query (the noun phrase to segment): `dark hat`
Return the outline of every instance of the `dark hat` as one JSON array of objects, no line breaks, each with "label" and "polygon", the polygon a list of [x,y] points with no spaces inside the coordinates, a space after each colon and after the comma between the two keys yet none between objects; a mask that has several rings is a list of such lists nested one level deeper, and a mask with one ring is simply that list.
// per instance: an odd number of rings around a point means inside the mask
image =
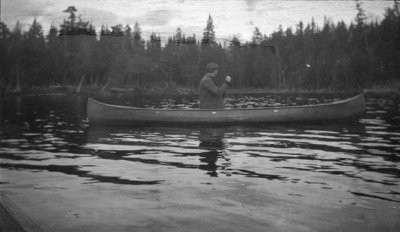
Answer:
[{"label": "dark hat", "polygon": [[219,65],[215,63],[208,63],[206,67],[207,71],[208,72],[210,73],[218,69],[219,67]]}]

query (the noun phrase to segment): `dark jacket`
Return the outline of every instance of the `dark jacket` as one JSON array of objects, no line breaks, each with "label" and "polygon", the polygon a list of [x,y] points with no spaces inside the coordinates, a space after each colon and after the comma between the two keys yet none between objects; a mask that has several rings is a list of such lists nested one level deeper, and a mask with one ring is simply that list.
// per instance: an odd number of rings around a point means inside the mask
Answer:
[{"label": "dark jacket", "polygon": [[224,99],[226,91],[227,85],[228,87],[227,83],[222,84],[221,88],[217,86],[209,73],[207,73],[201,80],[199,88],[200,105],[200,109],[222,109],[225,107],[224,104]]}]

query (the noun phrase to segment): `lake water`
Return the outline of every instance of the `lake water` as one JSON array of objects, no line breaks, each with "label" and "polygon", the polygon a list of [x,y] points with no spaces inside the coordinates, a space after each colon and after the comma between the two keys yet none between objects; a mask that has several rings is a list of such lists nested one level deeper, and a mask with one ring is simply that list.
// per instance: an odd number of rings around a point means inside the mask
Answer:
[{"label": "lake water", "polygon": [[[25,96],[4,98],[1,103],[0,164],[0,187],[46,231],[107,231],[111,229],[118,231],[338,231],[398,231],[400,224],[400,97],[395,95],[366,95],[366,113],[355,122],[335,122],[312,124],[261,124],[252,126],[202,127],[189,126],[135,127],[92,126],[86,118],[86,97],[69,95],[51,95],[47,96]],[[269,105],[292,105],[302,103],[310,104],[331,101],[344,97],[313,95],[306,96],[258,95],[254,96],[234,96],[228,100],[229,106],[245,108]],[[195,98],[175,98],[140,101],[119,98],[120,104],[141,104],[150,107],[192,108],[196,106]],[[118,102],[117,97],[109,102]]]}]

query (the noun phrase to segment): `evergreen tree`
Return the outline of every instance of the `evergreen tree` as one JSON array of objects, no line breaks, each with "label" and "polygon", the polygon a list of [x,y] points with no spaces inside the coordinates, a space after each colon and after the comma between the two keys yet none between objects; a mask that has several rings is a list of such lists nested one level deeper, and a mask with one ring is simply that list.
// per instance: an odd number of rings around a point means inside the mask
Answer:
[{"label": "evergreen tree", "polygon": [[133,35],[133,47],[135,54],[139,54],[143,52],[144,48],[144,42],[142,38],[142,31],[139,23],[137,21],[134,26]]},{"label": "evergreen tree", "polygon": [[263,36],[258,27],[255,27],[254,32],[253,30],[253,35],[251,39],[251,42],[253,46],[259,46],[263,40]]},{"label": "evergreen tree", "polygon": [[232,40],[230,42],[230,48],[236,47],[240,47],[241,45],[241,43],[239,39],[235,36],[233,36]]},{"label": "evergreen tree", "polygon": [[181,28],[178,27],[176,31],[176,33],[173,37],[173,39],[174,43],[178,44],[178,45],[182,43],[183,41],[183,36]]},{"label": "evergreen tree", "polygon": [[214,46],[216,45],[215,31],[214,30],[213,20],[210,14],[207,21],[207,25],[205,29],[204,28],[203,36],[201,44],[203,45],[207,45]]},{"label": "evergreen tree", "polygon": [[[24,34],[23,64],[24,71],[30,74],[26,77],[25,84],[30,86],[35,85],[42,85],[47,81],[43,80],[45,63],[44,61],[45,49],[45,42],[43,34],[42,26],[37,22],[36,17],[30,27],[28,32]],[[42,80],[38,79],[42,77]]]},{"label": "evergreen tree", "polygon": [[10,84],[10,77],[11,73],[12,61],[10,55],[10,49],[9,49],[11,41],[10,42],[11,33],[9,29],[6,24],[0,21],[0,92]]},{"label": "evergreen tree", "polygon": [[23,69],[22,64],[23,42],[23,38],[21,26],[18,20],[11,34],[10,39],[10,44],[9,42],[10,50],[11,52],[10,57],[13,62],[12,69],[13,77],[15,77],[15,91],[17,92],[21,92],[21,81],[23,73],[22,74]]},{"label": "evergreen tree", "polygon": [[357,24],[357,27],[363,27],[364,23],[365,23],[366,17],[365,11],[362,7],[362,1],[360,0],[354,0],[356,5],[357,13],[355,20]]},{"label": "evergreen tree", "polygon": [[132,28],[128,25],[125,26],[124,35],[124,42],[127,50],[131,55],[133,52],[133,32]]},{"label": "evergreen tree", "polygon": [[150,58],[154,60],[158,60],[160,57],[162,51],[161,44],[161,40],[160,36],[157,36],[156,33],[152,32],[150,38],[150,39],[147,45],[147,53],[148,53]]},{"label": "evergreen tree", "polygon": [[49,32],[47,36],[47,46],[45,58],[46,72],[47,80],[49,85],[61,84],[62,74],[63,55],[63,45],[62,41],[58,36],[58,29],[52,24],[50,28]]},{"label": "evergreen tree", "polygon": [[235,77],[234,85],[238,87],[244,87],[244,68],[243,49],[240,40],[235,36],[233,36],[233,37],[228,48],[229,49],[228,58],[229,65],[227,69],[231,71],[231,75]]}]

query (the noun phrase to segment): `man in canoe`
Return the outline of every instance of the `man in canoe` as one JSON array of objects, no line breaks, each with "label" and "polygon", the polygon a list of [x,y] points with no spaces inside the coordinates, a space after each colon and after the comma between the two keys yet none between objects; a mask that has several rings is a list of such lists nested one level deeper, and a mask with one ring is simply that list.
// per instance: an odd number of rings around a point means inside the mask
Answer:
[{"label": "man in canoe", "polygon": [[199,89],[200,105],[200,109],[224,109],[224,98],[226,93],[226,89],[231,83],[231,77],[227,76],[224,83],[219,87],[215,84],[215,80],[214,80],[218,73],[219,66],[215,63],[209,63],[206,67],[207,72],[201,80],[200,83]]}]

